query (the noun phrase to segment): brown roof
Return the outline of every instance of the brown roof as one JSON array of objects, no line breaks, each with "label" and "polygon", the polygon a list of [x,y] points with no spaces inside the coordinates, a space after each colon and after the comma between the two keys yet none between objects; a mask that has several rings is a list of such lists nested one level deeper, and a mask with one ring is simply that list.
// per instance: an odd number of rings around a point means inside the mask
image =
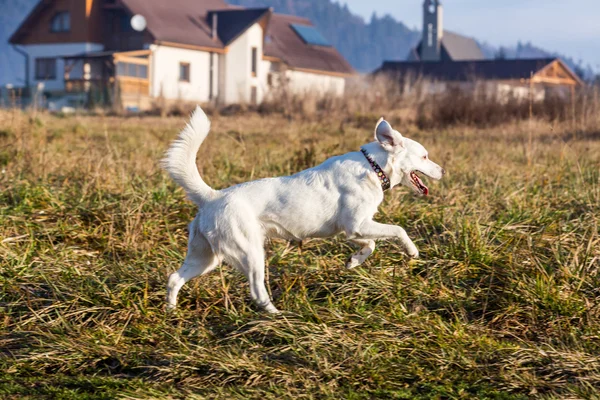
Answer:
[{"label": "brown roof", "polygon": [[[537,73],[558,59],[554,58],[543,58],[541,59],[512,59],[438,62],[384,62],[382,66],[375,74],[384,73],[397,77],[407,76],[415,79],[420,77],[445,81],[473,81],[478,79],[491,80],[511,80],[530,79],[532,75]],[[580,83],[580,79],[561,62],[564,68],[572,75],[573,79]]]},{"label": "brown roof", "polygon": [[146,18],[148,30],[156,40],[212,48],[223,48],[224,44],[220,40],[211,38],[211,28],[208,23],[207,16],[209,10],[228,9],[228,4],[221,0],[121,0],[126,7],[134,14],[141,14]]},{"label": "brown roof", "polygon": [[265,56],[277,58],[281,60],[292,68],[324,71],[346,75],[354,74],[355,72],[351,66],[337,50],[333,47],[321,46],[317,46],[306,44],[294,30],[290,24],[296,24],[312,26],[311,22],[307,19],[283,14],[274,14],[271,18],[265,43]]},{"label": "brown roof", "polygon": [[35,23],[35,19],[50,5],[50,1],[46,0],[40,0],[36,5],[26,17],[9,39],[9,43],[13,44],[17,44],[19,40],[24,34],[29,27]]},{"label": "brown roof", "polygon": [[[264,55],[280,59],[291,68],[313,70],[345,75],[354,73],[353,69],[334,47],[309,45],[305,43],[292,28],[291,24],[313,26],[308,19],[273,13],[272,8],[248,9],[229,5],[223,0],[120,0],[130,13],[143,15],[147,22],[147,30],[155,41],[165,42],[217,49],[223,49],[249,27],[263,18],[270,18],[265,25],[267,30]],[[41,0],[23,23],[11,38],[12,43],[29,25],[34,24],[38,14],[53,1],[51,0]],[[218,14],[217,37],[213,39],[211,26],[212,22],[211,13]]]},{"label": "brown roof", "polygon": [[[449,31],[444,31],[441,44],[442,44],[442,49],[447,55],[449,59],[454,61],[477,60],[484,60],[485,56],[475,39],[468,37]],[[422,40],[408,55],[407,59],[417,61],[421,59],[421,54]]]},{"label": "brown roof", "polygon": [[452,59],[456,61],[463,60],[481,60],[486,59],[484,55],[475,39],[454,33],[449,31],[445,31],[442,40],[442,44]]}]

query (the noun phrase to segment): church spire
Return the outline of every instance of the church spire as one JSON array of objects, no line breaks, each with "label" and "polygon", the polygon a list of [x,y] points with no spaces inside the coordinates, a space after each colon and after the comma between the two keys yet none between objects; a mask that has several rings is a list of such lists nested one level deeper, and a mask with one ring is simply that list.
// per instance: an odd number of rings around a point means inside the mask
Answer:
[{"label": "church spire", "polygon": [[421,61],[441,61],[441,45],[443,34],[443,9],[440,0],[425,0],[423,6],[424,17],[423,20],[423,35],[421,45]]}]

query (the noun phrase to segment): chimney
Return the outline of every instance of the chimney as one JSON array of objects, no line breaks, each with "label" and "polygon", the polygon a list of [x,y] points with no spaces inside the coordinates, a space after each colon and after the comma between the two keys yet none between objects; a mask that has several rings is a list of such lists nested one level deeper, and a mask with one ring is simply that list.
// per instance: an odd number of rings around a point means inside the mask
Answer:
[{"label": "chimney", "polygon": [[211,36],[213,40],[216,40],[217,38],[218,20],[218,16],[216,12],[212,14],[212,32]]},{"label": "chimney", "polygon": [[421,61],[441,61],[441,45],[443,37],[443,9],[440,0],[425,0],[423,6],[424,17],[423,18],[423,35],[421,45]]}]

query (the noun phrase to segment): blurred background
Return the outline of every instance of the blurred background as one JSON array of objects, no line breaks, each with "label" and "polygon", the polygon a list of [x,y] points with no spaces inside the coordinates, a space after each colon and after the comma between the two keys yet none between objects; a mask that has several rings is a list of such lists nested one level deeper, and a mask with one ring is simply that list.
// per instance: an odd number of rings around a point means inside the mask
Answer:
[{"label": "blurred background", "polygon": [[[447,82],[486,80],[502,81],[514,86],[515,80],[526,80],[556,60],[579,80],[575,86],[594,83],[600,70],[599,26],[594,19],[600,12],[600,5],[590,0],[564,1],[432,1],[412,0],[397,1],[269,0],[193,1],[179,0],[171,7],[158,0],[147,2],[114,0],[39,2],[35,0],[0,0],[0,85],[6,105],[9,89],[24,88],[18,95],[26,103],[35,99],[43,106],[57,109],[74,104],[115,105],[131,111],[148,110],[159,99],[225,104],[240,103],[264,103],[274,88],[287,84],[287,90],[292,96],[314,90],[342,95],[349,78],[369,78],[380,71],[387,61],[456,62],[475,61],[467,65],[446,65],[439,68],[399,65],[383,68],[397,83],[412,74],[411,83],[418,78]],[[204,61],[203,71],[195,73],[191,82],[186,81],[186,62],[169,72],[138,70],[123,63],[120,72],[116,59],[120,51],[149,50],[154,54],[159,43],[174,43],[180,48],[192,45],[215,56],[249,27],[254,17],[263,19],[263,37],[256,49],[253,74],[260,70],[257,81],[251,82],[249,71],[223,71],[225,60]],[[306,41],[306,36],[297,38],[313,50],[302,49],[285,37],[297,22],[312,28],[325,42],[315,44]],[[491,66],[476,62],[486,60],[524,60],[539,60],[526,65],[510,62]],[[297,76],[290,70],[310,72],[343,78],[344,82],[307,75]],[[495,83],[493,90],[528,98],[530,90],[499,89]],[[119,81],[119,75],[147,79],[146,84]],[[137,13],[144,25],[137,32],[131,22]],[[215,28],[214,39],[206,45],[200,38]],[[243,84],[227,75],[231,73],[249,75]],[[224,11],[242,8],[247,10],[234,16]],[[430,48],[424,57],[420,54],[423,41]],[[95,66],[110,59],[112,64],[107,68]],[[283,14],[302,18],[284,20]],[[135,92],[137,99],[127,98],[128,92]],[[428,92],[448,89],[438,86]],[[269,9],[265,15],[251,14]],[[153,15],[161,14],[165,24]],[[246,93],[226,96],[233,91]],[[220,13],[225,18],[218,24]]]}]

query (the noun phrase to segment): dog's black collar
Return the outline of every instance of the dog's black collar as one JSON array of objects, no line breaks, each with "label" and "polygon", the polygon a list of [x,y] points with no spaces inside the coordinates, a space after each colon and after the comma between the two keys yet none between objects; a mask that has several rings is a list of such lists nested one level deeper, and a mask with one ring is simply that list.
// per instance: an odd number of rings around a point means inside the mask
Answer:
[{"label": "dog's black collar", "polygon": [[389,190],[391,185],[389,179],[381,167],[377,163],[369,153],[363,148],[361,148],[361,151],[373,169],[376,173],[381,183],[383,191]]}]

